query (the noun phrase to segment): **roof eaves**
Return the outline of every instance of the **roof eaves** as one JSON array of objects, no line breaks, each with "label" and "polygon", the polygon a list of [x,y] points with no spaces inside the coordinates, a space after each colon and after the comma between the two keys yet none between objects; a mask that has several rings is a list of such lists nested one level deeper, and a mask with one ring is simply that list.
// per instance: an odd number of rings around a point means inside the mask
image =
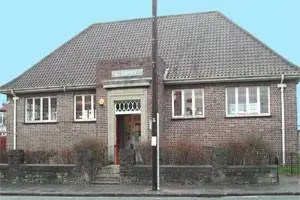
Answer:
[{"label": "roof eaves", "polygon": [[[213,83],[232,82],[239,82],[264,81],[277,80],[281,80],[281,76],[277,76],[279,75],[275,76],[258,76],[238,77],[232,77],[214,78],[210,78],[200,79],[202,78],[196,79],[164,79],[164,83],[167,85],[171,85],[190,84],[209,83]],[[289,75],[285,75],[285,79],[292,80],[299,80],[300,78],[300,72],[299,74]]]},{"label": "roof eaves", "polygon": [[75,85],[73,86],[66,86],[56,87],[38,88],[28,88],[10,89],[0,89],[0,93],[6,94],[10,94],[13,92],[17,94],[35,93],[46,92],[62,92],[78,90],[83,90],[96,89],[96,85]]}]

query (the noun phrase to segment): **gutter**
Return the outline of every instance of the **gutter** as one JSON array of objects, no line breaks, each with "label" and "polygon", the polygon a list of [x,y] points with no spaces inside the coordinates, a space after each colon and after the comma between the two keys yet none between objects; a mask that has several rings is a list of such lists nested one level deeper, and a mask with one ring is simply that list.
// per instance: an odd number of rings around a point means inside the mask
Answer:
[{"label": "gutter", "polygon": [[[213,78],[199,79],[176,79],[172,80],[164,78],[164,83],[167,85],[175,85],[190,84],[207,83],[211,83],[230,82],[236,82],[255,81],[265,81],[276,80],[280,80],[282,79],[277,76],[263,76],[259,77],[255,76],[251,77],[245,77],[223,78]],[[300,78],[300,74],[296,74],[298,75],[287,75],[285,76],[285,80],[290,79],[298,79]]]},{"label": "gutter", "polygon": [[286,163],[286,158],[285,151],[286,153],[285,142],[285,109],[284,104],[285,106],[284,99],[284,88],[285,88],[288,86],[282,82],[284,82],[284,74],[281,75],[281,83],[276,86],[281,89],[281,120],[282,128],[281,126],[282,132],[282,163],[284,167]]},{"label": "gutter", "polygon": [[31,93],[48,92],[63,92],[77,90],[95,89],[96,89],[96,85],[83,85],[81,86],[66,86],[56,87],[38,88],[31,88],[17,89],[12,89],[0,90],[0,93],[7,94],[12,94],[11,92],[12,90],[15,92],[13,93],[22,94]]},{"label": "gutter", "polygon": [[11,90],[11,94],[13,95],[13,102],[14,106],[13,111],[13,150],[16,150],[17,148],[17,102],[19,99],[19,97],[17,97],[14,91],[15,90]]}]

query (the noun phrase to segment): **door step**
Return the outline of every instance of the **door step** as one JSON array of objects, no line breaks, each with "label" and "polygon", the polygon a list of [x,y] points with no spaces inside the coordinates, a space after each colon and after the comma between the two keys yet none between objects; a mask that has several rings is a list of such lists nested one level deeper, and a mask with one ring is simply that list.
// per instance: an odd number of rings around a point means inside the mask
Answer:
[{"label": "door step", "polygon": [[96,184],[120,184],[120,166],[118,165],[111,165],[103,167],[98,171],[98,172],[96,176],[94,181],[91,183]]}]

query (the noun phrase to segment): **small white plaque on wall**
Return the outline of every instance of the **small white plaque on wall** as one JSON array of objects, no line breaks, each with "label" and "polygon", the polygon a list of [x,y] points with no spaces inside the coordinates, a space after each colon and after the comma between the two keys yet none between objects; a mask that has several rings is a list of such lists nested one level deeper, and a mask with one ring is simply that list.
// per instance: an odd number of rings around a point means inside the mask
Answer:
[{"label": "small white plaque on wall", "polygon": [[143,74],[143,69],[129,69],[125,70],[115,70],[110,73],[112,73],[112,77],[114,78],[121,77],[125,77],[138,76],[142,76]]},{"label": "small white plaque on wall", "polygon": [[151,145],[152,146],[156,146],[157,137],[156,136],[152,136]]}]

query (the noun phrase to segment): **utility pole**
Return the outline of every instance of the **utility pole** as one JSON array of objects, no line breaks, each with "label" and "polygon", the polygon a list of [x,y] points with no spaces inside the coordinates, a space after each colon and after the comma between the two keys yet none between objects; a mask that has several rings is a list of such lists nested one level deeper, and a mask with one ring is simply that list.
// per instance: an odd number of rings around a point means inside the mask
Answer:
[{"label": "utility pole", "polygon": [[152,120],[152,142],[151,140],[152,149],[152,190],[157,191],[158,189],[158,166],[157,157],[158,159],[157,152],[157,127],[158,125],[157,120],[158,112],[157,103],[158,105],[157,98],[157,0],[152,0],[152,68]]}]

